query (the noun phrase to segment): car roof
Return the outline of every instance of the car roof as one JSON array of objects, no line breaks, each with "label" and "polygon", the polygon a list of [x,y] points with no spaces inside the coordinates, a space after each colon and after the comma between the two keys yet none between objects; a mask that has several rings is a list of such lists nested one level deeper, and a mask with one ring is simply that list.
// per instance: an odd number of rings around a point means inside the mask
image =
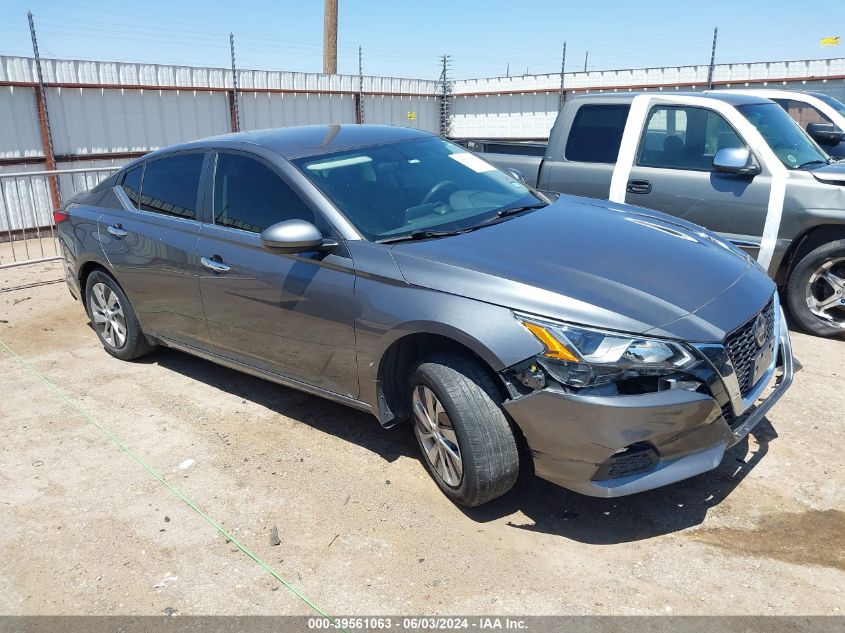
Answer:
[{"label": "car roof", "polygon": [[276,128],[225,134],[167,147],[147,154],[139,160],[146,160],[160,154],[192,149],[232,148],[241,143],[265,148],[288,159],[331,153],[412,139],[433,137],[431,133],[411,128],[383,125],[355,124],[334,124]]},{"label": "car roof", "polygon": [[572,98],[583,100],[605,100],[610,102],[629,103],[637,96],[646,95],[658,97],[662,96],[669,99],[675,96],[681,96],[707,98],[724,102],[737,106],[744,105],[765,103],[769,101],[763,97],[726,91],[681,92],[653,91],[641,91],[639,92],[609,93],[594,93],[578,95]]}]

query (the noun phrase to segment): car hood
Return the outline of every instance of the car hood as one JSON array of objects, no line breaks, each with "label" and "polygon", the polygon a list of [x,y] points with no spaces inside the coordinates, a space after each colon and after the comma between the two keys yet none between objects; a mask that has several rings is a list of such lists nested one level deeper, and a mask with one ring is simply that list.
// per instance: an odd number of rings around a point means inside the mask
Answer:
[{"label": "car hood", "polygon": [[[661,213],[630,206],[564,196],[548,207],[464,234],[437,239],[399,243],[390,251],[407,283],[467,297],[550,318],[616,330],[698,340],[718,340],[761,308],[775,287],[759,267],[704,229]],[[717,300],[731,288],[732,303],[721,310]],[[709,305],[708,320],[691,318],[691,314]],[[682,324],[673,331],[672,323]]]},{"label": "car hood", "polygon": [[813,169],[811,172],[816,179],[827,184],[845,185],[845,162],[838,162]]}]

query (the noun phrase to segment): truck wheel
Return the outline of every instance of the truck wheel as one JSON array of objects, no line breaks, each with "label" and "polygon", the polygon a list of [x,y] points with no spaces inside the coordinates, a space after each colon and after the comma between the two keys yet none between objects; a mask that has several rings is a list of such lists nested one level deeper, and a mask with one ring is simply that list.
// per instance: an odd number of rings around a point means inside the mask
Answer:
[{"label": "truck wheel", "polygon": [[157,347],[149,341],[143,333],[130,302],[115,280],[101,271],[94,271],[86,280],[86,308],[92,324],[106,351],[113,356],[122,360],[131,360],[147,354]]},{"label": "truck wheel", "polygon": [[513,487],[519,472],[519,456],[514,434],[501,408],[496,386],[484,367],[476,360],[457,354],[448,353],[432,357],[419,364],[410,377],[411,407],[415,432],[426,468],[443,492],[456,503],[469,507],[481,505],[504,494]]},{"label": "truck wheel", "polygon": [[792,314],[798,323],[808,332],[821,336],[831,336],[845,333],[845,240],[838,240],[823,245],[810,252],[798,262],[790,275],[787,288],[787,300]]}]

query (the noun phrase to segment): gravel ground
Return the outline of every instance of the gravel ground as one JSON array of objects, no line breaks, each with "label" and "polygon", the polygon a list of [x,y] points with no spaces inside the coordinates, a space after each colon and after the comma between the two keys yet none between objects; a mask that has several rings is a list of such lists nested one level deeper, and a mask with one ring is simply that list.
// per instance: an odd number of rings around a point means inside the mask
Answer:
[{"label": "gravel ground", "polygon": [[[166,349],[136,363],[121,362],[104,353],[79,304],[68,294],[58,262],[0,270],[0,338],[266,563],[321,607],[334,614],[839,614],[845,607],[845,478],[842,471],[844,342],[793,334],[796,353],[804,365],[792,389],[748,439],[727,454],[719,469],[664,489],[615,500],[590,499],[529,477],[506,497],[480,509],[461,511],[440,494],[416,457],[416,446],[408,429],[383,431],[373,417]],[[309,607],[223,536],[6,351],[0,347],[0,614],[310,614]]]}]

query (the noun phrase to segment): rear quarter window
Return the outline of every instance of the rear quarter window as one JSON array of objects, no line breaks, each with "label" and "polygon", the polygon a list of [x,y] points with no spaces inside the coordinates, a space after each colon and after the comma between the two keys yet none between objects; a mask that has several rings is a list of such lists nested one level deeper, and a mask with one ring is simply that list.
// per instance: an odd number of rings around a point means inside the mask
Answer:
[{"label": "rear quarter window", "polygon": [[140,208],[141,188],[142,177],[144,166],[141,165],[128,171],[125,175],[121,184],[121,188],[132,203],[135,208]]},{"label": "rear quarter window", "polygon": [[583,105],[578,110],[570,130],[565,149],[565,158],[570,161],[598,163],[615,163],[617,159],[622,137],[630,108],[630,104],[597,104],[595,105]]}]

